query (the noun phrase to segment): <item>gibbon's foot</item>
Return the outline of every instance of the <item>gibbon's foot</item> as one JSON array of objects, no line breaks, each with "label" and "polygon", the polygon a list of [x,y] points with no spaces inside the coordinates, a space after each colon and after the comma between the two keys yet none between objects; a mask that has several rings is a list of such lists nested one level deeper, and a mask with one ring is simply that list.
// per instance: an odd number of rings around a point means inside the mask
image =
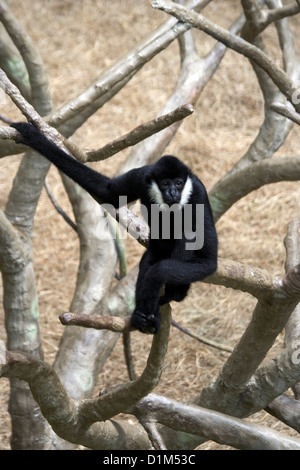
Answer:
[{"label": "gibbon's foot", "polygon": [[131,320],[131,324],[143,333],[148,334],[155,334],[159,331],[160,327],[160,320],[159,315],[155,316],[154,314],[148,315],[147,315],[140,311],[136,310],[135,310],[132,315]]}]

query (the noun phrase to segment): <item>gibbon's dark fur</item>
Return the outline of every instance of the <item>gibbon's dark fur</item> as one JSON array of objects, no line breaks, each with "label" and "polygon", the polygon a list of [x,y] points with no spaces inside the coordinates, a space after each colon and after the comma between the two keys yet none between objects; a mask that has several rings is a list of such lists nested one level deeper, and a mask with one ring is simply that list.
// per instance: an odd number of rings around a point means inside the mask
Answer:
[{"label": "gibbon's dark fur", "polygon": [[[204,205],[204,242],[202,248],[194,250],[186,249],[187,240],[182,230],[181,237],[175,237],[171,219],[171,226],[170,235],[168,239],[162,237],[154,238],[150,236],[149,245],[141,259],[136,287],[136,302],[131,321],[136,328],[145,333],[156,333],[160,327],[159,306],[173,300],[180,302],[186,297],[191,283],[202,280],[217,270],[217,257],[218,241],[210,205],[205,187],[189,168],[174,156],[164,156],[154,164],[131,170],[124,174],[115,178],[108,178],[76,160],[52,143],[31,124],[27,123],[13,123],[12,126],[19,131],[22,137],[18,142],[26,145],[36,150],[49,160],[60,170],[81,186],[96,200],[100,203],[108,203],[117,208],[120,203],[119,196],[126,196],[128,204],[140,198],[142,206],[148,210],[148,223],[151,231],[151,204],[166,204],[170,206],[177,203],[184,213],[187,204],[192,206],[192,226],[194,233],[196,229],[196,207],[199,203]],[[165,285],[164,295],[160,298],[160,290]]]}]

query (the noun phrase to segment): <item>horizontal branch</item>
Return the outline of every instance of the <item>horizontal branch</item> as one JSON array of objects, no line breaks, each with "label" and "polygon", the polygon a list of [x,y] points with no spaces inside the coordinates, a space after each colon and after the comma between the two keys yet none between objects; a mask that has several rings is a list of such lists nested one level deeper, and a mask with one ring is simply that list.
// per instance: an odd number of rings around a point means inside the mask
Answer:
[{"label": "horizontal branch", "polygon": [[281,395],[270,403],[268,405],[265,409],[266,411],[289,426],[293,428],[300,434],[300,404],[299,400],[286,395]]},{"label": "horizontal branch", "polygon": [[219,285],[249,293],[250,294],[259,299],[266,299],[275,292],[276,286],[276,282],[269,272],[260,268],[245,265],[236,261],[220,258],[218,258],[218,267],[216,272],[212,275],[205,278],[203,282]]},{"label": "horizontal branch", "polygon": [[144,413],[164,425],[176,430],[194,434],[219,443],[231,446],[237,449],[252,450],[285,450],[300,449],[300,439],[294,438],[278,432],[267,427],[255,424],[218,412],[201,407],[180,403],[174,400],[160,396],[156,394],[151,394],[142,399],[132,411],[135,414]]},{"label": "horizontal branch", "polygon": [[124,317],[111,316],[97,315],[93,314],[91,315],[80,313],[73,313],[67,312],[60,315],[59,318],[62,324],[66,326],[70,326],[74,325],[83,327],[88,328],[93,328],[99,330],[106,329],[115,332],[121,332],[135,330],[135,328],[130,325],[130,316]]}]

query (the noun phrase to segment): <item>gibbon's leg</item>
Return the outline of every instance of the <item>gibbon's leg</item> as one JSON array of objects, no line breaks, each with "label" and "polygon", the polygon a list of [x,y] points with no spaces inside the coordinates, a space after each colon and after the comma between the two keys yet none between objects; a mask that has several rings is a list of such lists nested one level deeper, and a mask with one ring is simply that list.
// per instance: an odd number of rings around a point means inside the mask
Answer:
[{"label": "gibbon's leg", "polygon": [[159,305],[163,305],[172,301],[180,302],[181,301],[187,296],[189,288],[190,288],[190,284],[184,284],[180,285],[172,284],[165,284],[165,290],[164,295],[160,297],[159,301]]},{"label": "gibbon's leg", "polygon": [[[161,287],[165,284],[171,284],[175,286],[180,286],[203,280],[207,276],[215,272],[217,265],[216,261],[209,259],[204,259],[198,258],[196,262],[187,262],[179,260],[167,259],[157,262],[148,269],[144,276],[142,284],[136,297],[136,308],[132,320],[133,324],[146,333],[155,333],[159,330],[160,322],[158,306],[160,302],[159,299]],[[180,294],[185,292],[183,287]],[[138,319],[141,318],[140,325]]]},{"label": "gibbon's leg", "polygon": [[137,280],[135,294],[136,306],[131,318],[131,323],[138,329],[144,333],[148,333],[152,334],[157,332],[159,330],[160,322],[158,306],[154,309],[156,310],[151,312],[148,314],[143,313],[148,310],[145,304],[147,301],[148,296],[144,300],[143,295],[144,290],[143,287],[144,281],[146,277],[148,272],[153,265],[153,258],[150,250],[147,250],[142,257],[140,262],[138,278]]}]

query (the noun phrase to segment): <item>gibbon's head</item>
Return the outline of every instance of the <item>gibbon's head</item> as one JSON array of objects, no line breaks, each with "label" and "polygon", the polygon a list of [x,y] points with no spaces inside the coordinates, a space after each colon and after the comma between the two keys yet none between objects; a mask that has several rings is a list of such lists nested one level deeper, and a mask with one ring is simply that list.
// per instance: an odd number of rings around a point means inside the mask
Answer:
[{"label": "gibbon's head", "polygon": [[153,165],[153,168],[149,176],[149,194],[152,202],[159,205],[166,204],[170,206],[174,204],[179,204],[181,207],[188,203],[193,190],[193,186],[191,176],[191,172],[188,167],[175,157],[170,155],[164,156]]}]

